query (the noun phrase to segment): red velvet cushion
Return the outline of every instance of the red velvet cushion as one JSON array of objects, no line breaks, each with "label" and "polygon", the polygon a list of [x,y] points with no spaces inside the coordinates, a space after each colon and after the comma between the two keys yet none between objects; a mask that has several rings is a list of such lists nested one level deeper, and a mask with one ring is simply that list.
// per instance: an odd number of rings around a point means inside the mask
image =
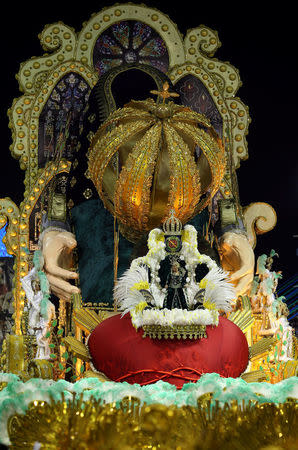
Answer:
[{"label": "red velvet cushion", "polygon": [[88,343],[90,353],[95,367],[113,381],[126,381],[131,384],[136,383],[143,385],[152,383],[161,380],[174,384],[179,388],[186,382],[199,380],[201,374],[215,372],[224,377],[238,377],[246,369],[248,362],[248,343],[240,328],[226,318],[220,317],[218,326],[206,326],[207,337],[198,340],[186,339],[158,339],[142,338],[143,330],[136,331],[132,326],[129,314],[122,318],[118,315],[112,317],[99,324],[91,334]]}]

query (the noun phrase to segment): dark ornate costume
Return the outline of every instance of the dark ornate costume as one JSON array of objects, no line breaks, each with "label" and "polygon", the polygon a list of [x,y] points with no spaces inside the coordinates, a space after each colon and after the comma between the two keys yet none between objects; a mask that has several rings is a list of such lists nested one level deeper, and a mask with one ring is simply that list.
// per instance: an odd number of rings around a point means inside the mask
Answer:
[{"label": "dark ornate costume", "polygon": [[[160,280],[160,284],[162,288],[167,289],[167,293],[163,307],[169,309],[179,308],[182,309],[188,309],[187,302],[183,289],[185,285],[188,274],[185,265],[185,261],[178,256],[178,254],[175,256],[171,255],[167,255],[165,259],[161,261],[158,273]],[[205,277],[209,270],[206,264],[199,264],[195,270],[195,281],[198,283]],[[177,274],[173,273],[173,264],[179,266],[179,273]],[[197,308],[202,304],[198,303]]]},{"label": "dark ornate costume", "polygon": [[183,289],[186,279],[186,274],[187,274],[186,270],[177,263],[177,271],[173,271],[175,266],[172,266],[171,270],[167,278],[167,294],[164,303],[164,308],[171,309],[177,308],[180,309],[187,309],[187,305]]}]

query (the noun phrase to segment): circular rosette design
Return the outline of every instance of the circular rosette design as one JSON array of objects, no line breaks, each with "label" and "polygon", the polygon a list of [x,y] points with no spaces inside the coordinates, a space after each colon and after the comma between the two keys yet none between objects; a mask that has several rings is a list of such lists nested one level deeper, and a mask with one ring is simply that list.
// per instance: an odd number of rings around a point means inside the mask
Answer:
[{"label": "circular rosette design", "polygon": [[169,63],[169,57],[166,45],[157,32],[146,24],[138,21],[130,20],[128,21],[122,21],[114,24],[101,33],[94,46],[93,59],[93,63],[100,76],[117,66],[124,64],[133,64],[138,63],[152,66],[165,73],[168,71]]},{"label": "circular rosette design", "polygon": [[135,241],[143,234],[160,224],[168,218],[171,210],[175,208],[176,216],[183,224],[204,208],[217,190],[224,174],[225,165],[224,150],[220,140],[212,128],[208,119],[188,108],[172,103],[156,103],[150,99],[145,101],[132,101],[123,108],[111,114],[105,123],[100,127],[91,144],[89,155],[89,171],[93,182],[106,208],[120,220],[123,234],[129,239]]}]

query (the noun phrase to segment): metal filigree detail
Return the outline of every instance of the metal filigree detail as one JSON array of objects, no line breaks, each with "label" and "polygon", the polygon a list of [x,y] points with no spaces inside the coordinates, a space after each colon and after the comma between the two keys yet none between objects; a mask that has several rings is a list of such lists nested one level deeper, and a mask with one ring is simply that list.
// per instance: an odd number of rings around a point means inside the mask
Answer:
[{"label": "metal filigree detail", "polygon": [[87,199],[85,200],[89,200],[92,196],[93,194],[91,189],[89,188],[88,188],[83,192],[83,196]]},{"label": "metal filigree detail", "polygon": [[154,339],[175,339],[173,338],[180,339],[199,339],[207,337],[206,330],[206,326],[202,325],[177,326],[173,327],[169,326],[167,327],[159,325],[144,325],[143,328],[144,332],[143,337],[147,336]]},{"label": "metal filigree detail", "polygon": [[89,166],[90,177],[95,185],[96,188],[106,207],[111,210],[110,204],[108,203],[104,194],[103,180],[102,178],[106,169],[114,155],[118,150],[120,146],[141,131],[149,127],[153,123],[152,118],[150,122],[143,120],[138,120],[132,123],[124,124],[107,133],[107,135],[103,136],[98,132],[95,136],[94,140],[95,142],[93,146],[91,144],[91,151],[89,157]]},{"label": "metal filigree detail", "polygon": [[158,123],[148,130],[141,140],[135,145],[132,152],[129,156],[126,164],[120,174],[115,195],[115,212],[121,218],[123,224],[128,224],[139,231],[145,228],[149,218],[150,206],[150,190],[152,182],[154,167],[158,154],[159,144],[161,137],[161,124]]},{"label": "metal filigree detail", "polygon": [[169,156],[169,160],[171,171],[171,175],[170,180],[171,186],[169,194],[169,201],[167,210],[165,214],[167,218],[172,208],[173,208],[177,211],[176,215],[182,223],[186,222],[192,214],[198,201],[200,194],[200,187],[199,174],[193,157],[187,144],[181,137],[174,128],[166,124],[165,123],[164,128],[165,137],[168,144]]}]

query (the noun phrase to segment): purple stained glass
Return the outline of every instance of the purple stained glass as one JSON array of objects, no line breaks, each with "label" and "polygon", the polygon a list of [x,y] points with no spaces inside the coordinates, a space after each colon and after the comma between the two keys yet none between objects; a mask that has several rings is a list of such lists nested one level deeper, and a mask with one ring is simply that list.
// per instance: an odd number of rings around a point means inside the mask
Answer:
[{"label": "purple stained glass", "polygon": [[105,58],[97,62],[95,69],[101,74],[105,73],[114,67],[121,65],[122,61],[122,59],[109,59]]},{"label": "purple stained glass", "polygon": [[73,73],[69,73],[56,85],[42,111],[39,121],[39,149],[38,153],[39,167],[44,167],[47,162],[58,157],[59,145],[59,137],[65,133],[65,128],[68,120],[70,121],[68,130],[69,134],[67,141],[63,149],[60,149],[60,156],[72,161],[78,143],[78,139],[83,122],[84,113],[90,93],[90,87],[80,75]]},{"label": "purple stained glass", "polygon": [[147,41],[150,37],[152,33],[152,29],[147,25],[143,23],[139,22],[136,22],[133,27],[133,33],[132,31],[133,41],[132,45],[134,49],[137,49],[142,46],[143,43]]},{"label": "purple stained glass", "polygon": [[126,63],[135,63],[137,60],[137,56],[135,52],[131,51],[127,51],[125,54],[124,58]]},{"label": "purple stained glass", "polygon": [[202,82],[198,78],[193,75],[187,75],[180,79],[175,85],[176,92],[180,94],[181,103],[189,107],[195,111],[204,115],[209,119],[212,125],[218,134],[222,136],[223,121],[221,116],[208,90]]},{"label": "purple stained glass", "polygon": [[100,47],[101,51],[102,54],[107,55],[121,55],[123,52],[116,41],[110,37],[106,35],[102,35],[98,40],[96,44]]},{"label": "purple stained glass", "polygon": [[143,57],[162,56],[164,55],[166,51],[166,47],[164,41],[160,38],[155,38],[146,43],[146,45],[139,51],[139,55]]},{"label": "purple stained glass", "polygon": [[163,72],[167,72],[169,65],[169,58],[166,45],[157,32],[144,23],[131,20],[133,21],[124,21],[113,25],[103,32],[98,39],[94,47],[93,60],[94,65],[100,76],[117,66],[124,64],[133,64],[137,63],[150,65],[155,67]]},{"label": "purple stained glass", "polygon": [[129,44],[130,28],[127,22],[119,22],[121,23],[114,24],[112,27],[112,31],[114,36],[118,42],[122,44],[120,45],[126,49],[130,48],[129,47]]}]

